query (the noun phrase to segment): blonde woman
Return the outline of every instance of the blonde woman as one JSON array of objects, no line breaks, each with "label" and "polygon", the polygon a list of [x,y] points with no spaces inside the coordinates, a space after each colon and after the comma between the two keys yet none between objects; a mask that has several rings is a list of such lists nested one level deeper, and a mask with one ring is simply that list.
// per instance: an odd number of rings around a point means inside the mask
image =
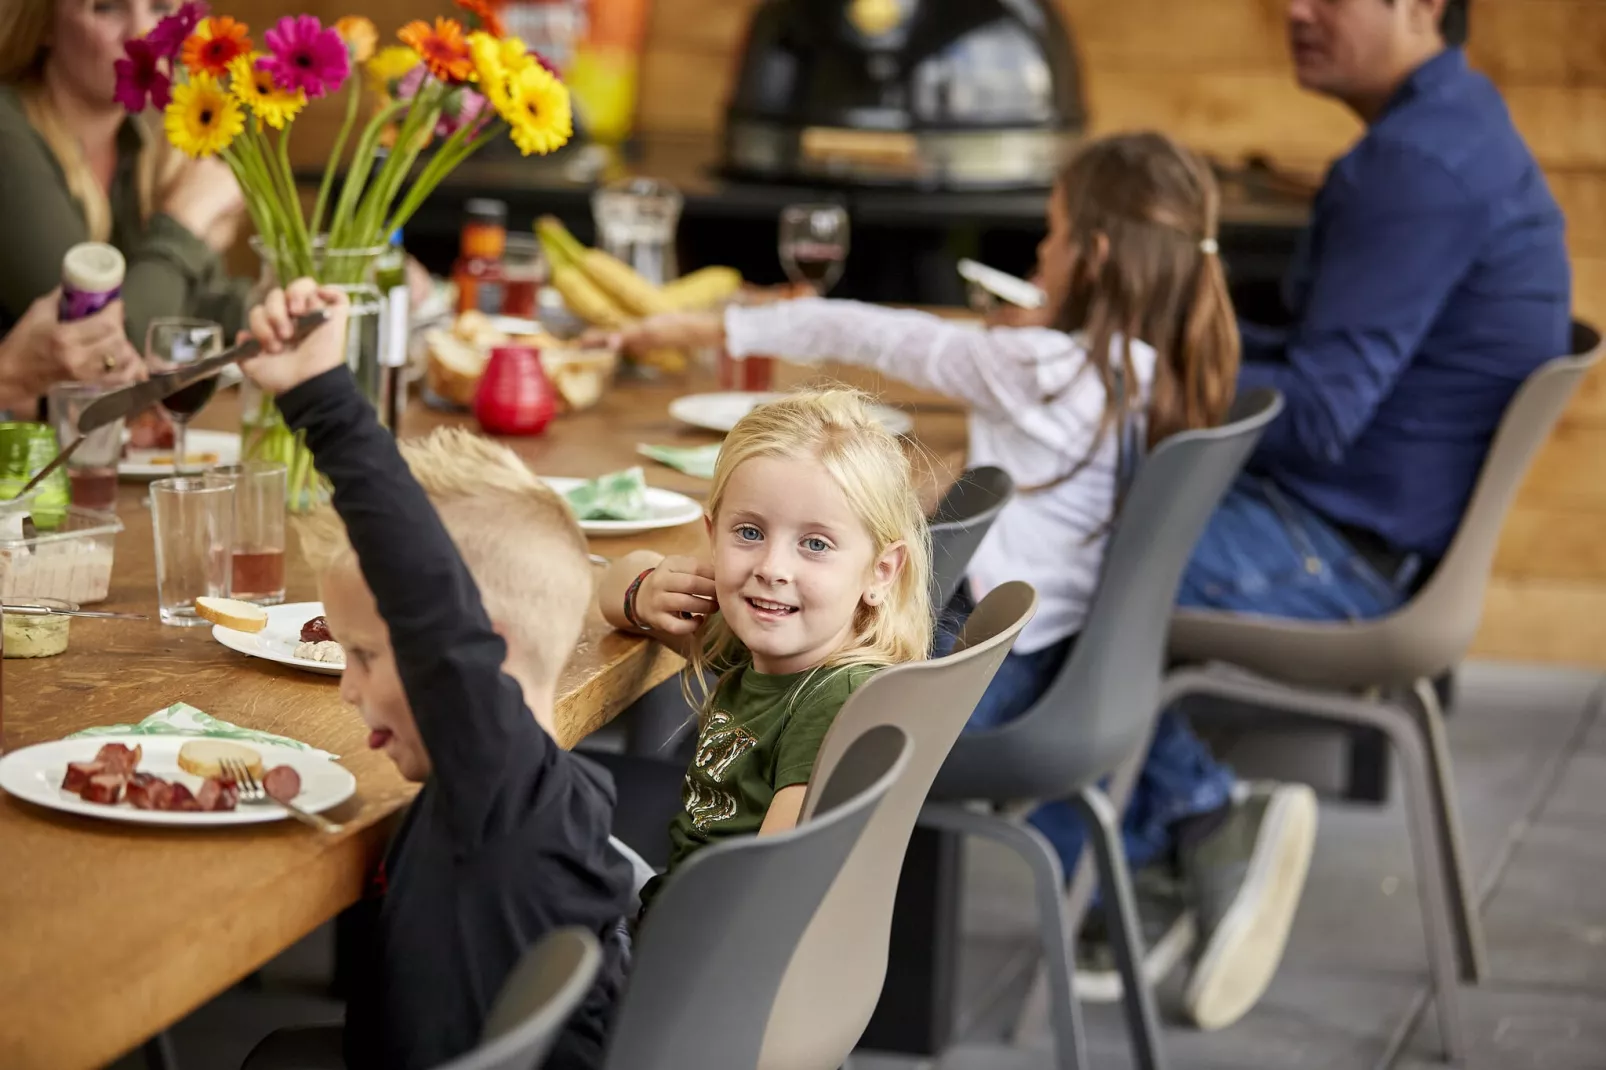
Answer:
[{"label": "blonde woman", "polygon": [[[797,824],[817,752],[835,716],[853,691],[880,667],[925,658],[931,640],[932,614],[927,590],[930,552],[926,526],[911,482],[909,461],[897,439],[873,420],[866,399],[851,390],[800,394],[756,409],[736,425],[721,448],[707,504],[709,560],[639,551],[616,561],[599,589],[603,613],[615,627],[652,635],[688,658],[687,687],[712,675],[718,681],[700,704],[699,732],[694,760],[685,773],[681,807],[669,827],[669,873],[702,847],[732,836],[784,832]],[[654,877],[640,891],[648,905],[662,879]]]},{"label": "blonde woman", "polygon": [[[230,279],[218,254],[232,244],[244,210],[242,196],[226,165],[215,159],[189,161],[173,152],[153,124],[129,117],[114,97],[114,66],[127,40],[143,35],[178,5],[170,0],[9,0],[0,31],[0,199],[0,331],[12,329],[35,301],[58,285],[62,256],[75,242],[105,240],[122,250],[128,263],[123,292],[127,336],[140,345],[150,318],[187,314],[220,321],[230,336],[242,325],[249,280]],[[126,376],[136,356],[127,349],[100,354],[107,377]]]}]

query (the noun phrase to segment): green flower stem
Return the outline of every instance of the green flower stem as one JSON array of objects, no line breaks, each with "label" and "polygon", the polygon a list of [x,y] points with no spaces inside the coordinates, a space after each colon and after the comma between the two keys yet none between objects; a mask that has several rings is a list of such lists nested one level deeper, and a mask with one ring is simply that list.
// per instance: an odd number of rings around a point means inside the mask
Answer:
[{"label": "green flower stem", "polygon": [[491,122],[484,131],[457,151],[452,158],[447,158],[444,150],[433,158],[414,184],[386,227],[387,234],[405,226],[415,212],[432,193],[441,181],[464,160],[471,156],[486,144],[505,133],[509,127],[499,119]]},{"label": "green flower stem", "polygon": [[434,82],[425,84],[414,98],[395,145],[358,211],[352,237],[359,245],[370,246],[376,243],[376,231],[388,206],[394,198],[401,183],[410,171],[421,150],[420,136],[424,130],[432,131],[439,118],[440,102],[444,95]]},{"label": "green flower stem", "polygon": [[[356,122],[362,95],[362,80],[354,74],[350,80],[345,117],[332,151],[327,161],[321,181],[309,230],[313,235],[320,232],[335,170],[341,161],[347,141]],[[285,132],[288,137],[288,128]]]},{"label": "green flower stem", "polygon": [[342,188],[329,226],[329,241],[335,248],[352,248],[349,238],[354,221],[355,209],[373,166],[376,144],[382,131],[410,102],[394,101],[378,112],[369,122],[360,138],[353,155],[352,164],[342,184]]},{"label": "green flower stem", "polygon": [[285,207],[295,231],[298,248],[305,256],[304,274],[310,276],[315,273],[312,255],[312,241],[304,219],[289,157],[288,148],[290,131],[287,126],[277,137],[277,162],[286,201]]}]

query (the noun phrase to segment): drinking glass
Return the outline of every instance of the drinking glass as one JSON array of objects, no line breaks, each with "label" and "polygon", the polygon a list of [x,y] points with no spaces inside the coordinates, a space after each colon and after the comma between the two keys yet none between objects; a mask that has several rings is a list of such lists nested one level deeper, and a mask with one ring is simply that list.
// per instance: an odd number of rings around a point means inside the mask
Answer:
[{"label": "drinking glass", "polygon": [[285,594],[285,535],[287,466],[280,462],[255,461],[213,468],[209,476],[233,484],[233,536],[231,558],[230,597],[262,605],[275,605],[283,602]]},{"label": "drinking glass", "polygon": [[675,242],[684,197],[672,184],[659,179],[640,177],[614,182],[595,191],[591,197],[598,247],[628,264],[653,284],[662,286],[678,276]]},{"label": "drinking glass", "polygon": [[234,509],[234,483],[208,475],[155,480],[150,487],[160,621],[166,625],[197,626],[207,622],[195,612],[194,601],[199,596],[228,597],[230,588]]},{"label": "drinking glass", "polygon": [[849,249],[849,219],[845,209],[835,204],[795,204],[784,207],[780,216],[778,243],[780,259],[787,276],[795,284],[810,286],[816,294],[823,296],[834,286],[841,276]]},{"label": "drinking glass", "polygon": [[[86,509],[109,511],[116,507],[117,467],[121,452],[124,420],[119,419],[88,434],[81,445],[68,458],[65,465],[69,481],[71,504]],[[91,383],[65,382],[52,385],[47,394],[48,414],[59,444],[63,448],[79,437],[78,420],[84,409],[111,388]]]},{"label": "drinking glass", "polygon": [[[153,371],[169,370],[221,353],[223,346],[223,331],[221,325],[212,321],[178,318],[159,318],[152,321],[147,332],[145,356]],[[214,375],[193,384],[162,400],[160,404],[173,420],[175,427],[174,473],[182,474],[188,470],[187,423],[213,397],[219,378]]]}]

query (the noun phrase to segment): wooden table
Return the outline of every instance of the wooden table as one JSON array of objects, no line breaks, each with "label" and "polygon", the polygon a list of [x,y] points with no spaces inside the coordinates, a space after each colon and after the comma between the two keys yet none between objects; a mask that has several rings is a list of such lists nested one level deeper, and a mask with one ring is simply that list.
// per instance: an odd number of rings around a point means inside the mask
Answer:
[{"label": "wooden table", "polygon": [[[226,831],[166,830],[105,822],[42,810],[0,795],[0,1068],[66,1070],[101,1066],[182,1018],[354,902],[386,842],[392,817],[415,792],[381,754],[367,750],[361,719],[339,700],[336,680],[241,656],[212,641],[209,628],[170,628],[151,623],[75,620],[69,651],[53,659],[4,662],[4,744],[12,748],[54,739],[86,727],[135,721],[179,699],[232,722],[291,736],[335,753],[357,779],[357,797],[332,812],[346,827],[329,837],[291,821]],[[559,419],[543,437],[509,441],[542,474],[592,476],[637,463],[636,442],[689,445],[716,440],[668,418],[670,398],[710,384],[625,385],[612,390],[592,411]],[[561,680],[556,718],[562,745],[571,746],[679,668],[679,660],[658,645],[611,631],[596,612]],[[113,585],[103,608],[156,613],[152,533],[141,487],[124,486],[118,504],[126,529],[118,538]],[[917,437],[942,460],[951,461],[963,447],[963,416],[950,405],[929,405],[915,405]],[[667,553],[695,551],[704,539],[699,524],[642,537],[592,540],[592,552],[612,556],[646,545]],[[469,420],[414,405],[403,423],[405,436]],[[648,462],[651,483],[701,496],[707,483]],[[293,551],[288,562],[288,600],[316,598],[312,578]],[[197,426],[229,426],[231,396],[224,395]],[[838,374],[875,387],[874,377]],[[890,400],[915,397],[894,388]]]}]

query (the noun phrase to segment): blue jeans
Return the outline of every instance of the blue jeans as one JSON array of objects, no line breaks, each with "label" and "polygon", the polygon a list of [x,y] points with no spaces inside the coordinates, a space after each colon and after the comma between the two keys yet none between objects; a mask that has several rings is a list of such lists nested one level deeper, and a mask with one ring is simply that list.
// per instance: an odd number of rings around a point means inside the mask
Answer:
[{"label": "blue jeans", "polygon": [[[1416,563],[1407,560],[1398,576],[1383,578],[1326,520],[1280,491],[1268,478],[1243,475],[1237,480],[1211,518],[1185,570],[1177,599],[1180,605],[1312,620],[1366,619],[1386,614],[1406,600]],[[1162,712],[1145,763],[1123,818],[1123,839],[1130,866],[1137,868],[1166,856],[1173,848],[1173,827],[1180,819],[1212,811],[1228,804],[1235,779],[1230,769],[1216,761],[1176,708]],[[1038,652],[1008,655],[971,718],[966,730],[986,729],[1020,716],[1048,689],[1074,642],[1074,637]],[[1084,836],[1080,818],[1067,801],[1042,804],[1029,820],[1053,843],[1069,876],[1078,860]],[[939,653],[947,650],[968,606],[953,606],[940,623]]]}]

